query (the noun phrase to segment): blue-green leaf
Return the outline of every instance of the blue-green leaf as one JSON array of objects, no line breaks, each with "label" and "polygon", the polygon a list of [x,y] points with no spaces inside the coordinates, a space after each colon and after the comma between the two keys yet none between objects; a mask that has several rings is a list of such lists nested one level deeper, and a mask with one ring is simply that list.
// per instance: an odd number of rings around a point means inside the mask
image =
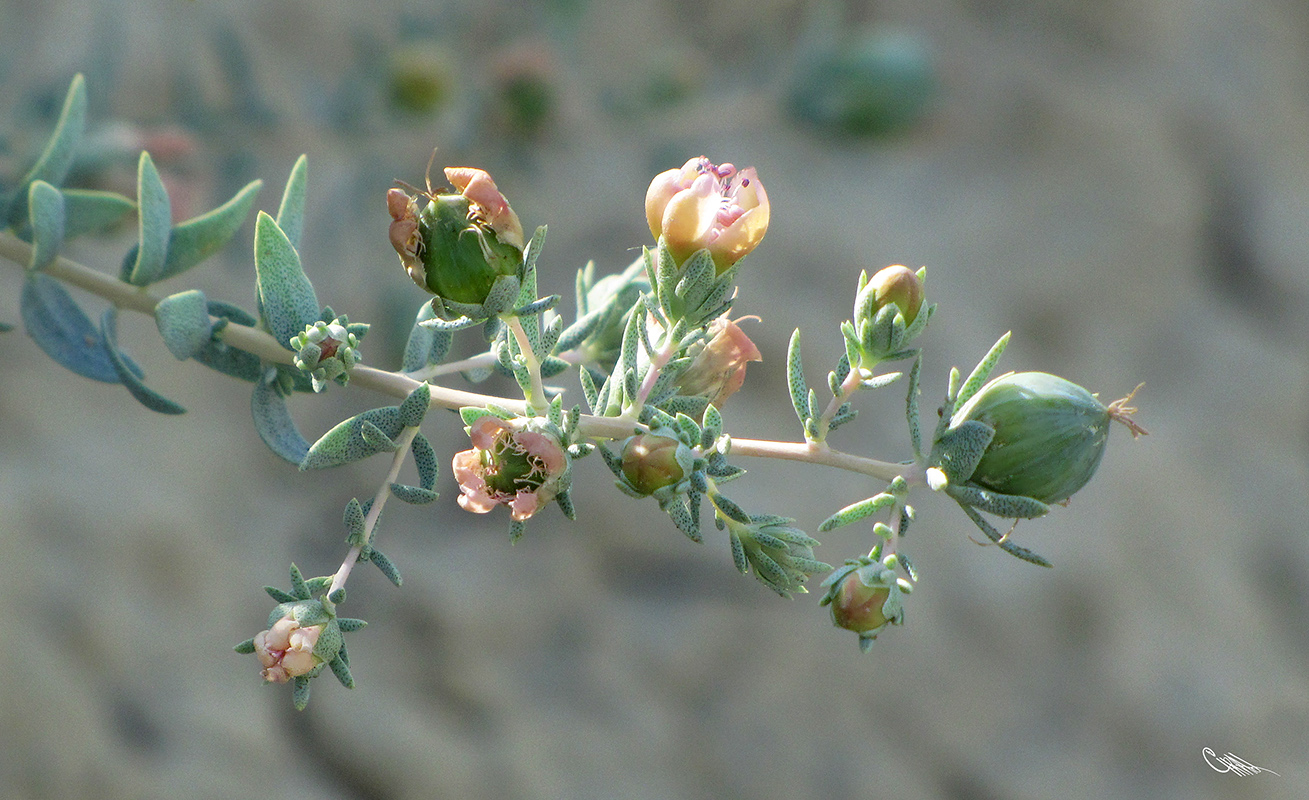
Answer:
[{"label": "blue-green leaf", "polygon": [[157,326],[167,348],[179,361],[194,357],[210,342],[212,333],[212,322],[209,315],[207,302],[203,292],[195,289],[166,297],[156,305],[154,315]]},{"label": "blue-green leaf", "polygon": [[66,213],[63,195],[56,187],[42,180],[36,180],[30,184],[28,192],[28,210],[32,233],[32,251],[28,269],[33,270],[42,270],[55,260],[66,234]]},{"label": "blue-green leaf", "polygon": [[298,253],[286,234],[266,212],[260,211],[257,218],[255,238],[255,263],[257,275],[257,299],[265,325],[281,346],[290,350],[289,340],[318,319],[320,308],[311,283],[303,271]]},{"label": "blue-green leaf", "polygon": [[287,592],[277,587],[269,586],[264,586],[264,591],[273,599],[279,603],[293,603],[300,599],[295,595]]},{"label": "blue-green leaf", "polygon": [[398,587],[402,586],[402,578],[398,570],[392,561],[380,551],[374,548],[369,548],[369,560],[378,567],[381,572],[386,576],[388,580]]},{"label": "blue-green leaf", "polygon": [[298,247],[303,227],[307,173],[307,156],[302,154],[295,163],[289,177],[280,203],[276,221],[292,245]]},{"label": "blue-green leaf", "polygon": [[42,273],[30,273],[26,276],[20,299],[20,311],[27,333],[47,355],[66,368],[82,376],[106,383],[120,383],[118,373],[111,362],[101,334],[59,281]]},{"label": "blue-green leaf", "polygon": [[895,501],[895,497],[887,493],[880,493],[871,497],[848,506],[833,514],[819,526],[819,531],[828,532],[837,528],[866,518],[879,511],[892,505]]},{"label": "blue-green leaf", "polygon": [[1011,332],[1006,332],[992,347],[970,374],[960,389],[955,401],[955,408],[962,407],[986,382],[1010,340]]},{"label": "blue-green leaf", "polygon": [[173,226],[169,236],[165,261],[156,281],[176,276],[202,262],[223,247],[239,229],[252,207],[262,183],[258,179],[248,184],[226,203],[208,212]]},{"label": "blue-green leaf", "polygon": [[252,395],[251,408],[256,430],[263,441],[275,454],[293,464],[300,465],[310,448],[310,444],[299,431],[290,414],[284,397],[276,390],[275,381],[261,379],[256,381]]},{"label": "blue-green leaf", "polygon": [[442,362],[445,358],[453,340],[452,332],[445,330],[439,330],[419,323],[436,318],[430,303],[424,302],[419,310],[415,324],[411,330],[406,344],[402,361],[402,371],[411,372]]},{"label": "blue-green leaf", "polygon": [[65,239],[71,239],[84,234],[100,232],[111,228],[136,209],[136,203],[129,198],[115,192],[96,190],[66,188],[61,190],[63,195],[65,211]]},{"label": "blue-green leaf", "polygon": [[419,427],[430,405],[431,389],[429,384],[422,382],[419,387],[409,394],[405,400],[399,407],[400,421],[403,427]]},{"label": "blue-green leaf", "polygon": [[1006,552],[1016,557],[1039,566],[1050,567],[1053,565],[1048,560],[1028,549],[1015,544],[1008,536],[1008,534],[1002,535],[971,506],[960,503],[961,509],[988,538]]},{"label": "blue-green leaf", "polygon": [[429,503],[436,500],[440,496],[437,492],[427,489],[398,483],[391,483],[390,488],[393,495],[403,502],[417,505]]},{"label": "blue-green leaf", "polygon": [[364,435],[364,423],[370,424],[392,440],[399,436],[402,429],[399,407],[391,406],[366,411],[338,424],[312,445],[300,463],[300,470],[318,469],[341,465],[363,459],[380,452],[389,452],[388,448],[369,442]]},{"label": "blue-green leaf", "polygon": [[411,444],[411,452],[419,477],[419,484],[421,488],[430,490],[434,488],[439,469],[434,450],[429,442],[423,434],[417,432]]},{"label": "blue-green leaf", "polygon": [[167,191],[148,152],[142,151],[138,166],[138,241],[135,258],[126,277],[126,281],[136,286],[148,286],[161,278],[167,255],[171,225],[171,211]]},{"label": "blue-green leaf", "polygon": [[211,316],[221,318],[230,322],[248,327],[253,327],[257,325],[257,318],[239,306],[225,301],[210,299],[208,303],[208,312]]},{"label": "blue-green leaf", "polygon": [[132,396],[148,409],[165,414],[185,414],[185,408],[147,387],[117,347],[116,330],[117,307],[109,307],[102,316],[101,331],[108,356],[115,369],[120,380]]},{"label": "blue-green leaf", "polygon": [[789,390],[794,409],[802,425],[806,425],[809,419],[807,397],[809,392],[802,368],[800,328],[797,328],[792,335],[788,349],[787,364],[787,371]]},{"label": "blue-green leaf", "polygon": [[35,181],[41,180],[56,186],[61,185],[74,161],[75,151],[85,127],[87,100],[84,77],[78,73],[73,79],[54,130],[42,153],[27,174],[19,181],[16,192],[10,199],[5,215],[8,225],[19,226],[28,219],[28,187]]},{"label": "blue-green leaf", "polygon": [[263,373],[263,366],[260,358],[251,353],[231,346],[217,339],[211,339],[193,358],[200,363],[221,373],[249,382],[259,381]]},{"label": "blue-green leaf", "polygon": [[365,513],[357,498],[353,498],[348,502],[343,515],[343,523],[346,527],[348,532],[346,542],[350,546],[362,546],[366,541],[367,530]]}]

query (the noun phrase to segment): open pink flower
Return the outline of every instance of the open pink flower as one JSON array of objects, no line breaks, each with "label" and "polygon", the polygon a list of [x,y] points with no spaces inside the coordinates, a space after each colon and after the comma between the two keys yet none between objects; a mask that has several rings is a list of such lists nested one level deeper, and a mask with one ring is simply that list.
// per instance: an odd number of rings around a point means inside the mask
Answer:
[{"label": "open pink flower", "polygon": [[525,521],[550,502],[565,488],[569,465],[567,453],[555,436],[490,416],[481,416],[470,425],[470,439],[474,449],[456,453],[453,459],[453,472],[462,492],[457,502],[467,511],[486,514],[498,505],[510,505],[512,520]]},{"label": "open pink flower", "polygon": [[720,274],[755,248],[766,233],[769,221],[769,201],[753,167],[738,171],[732,164],[714,165],[704,156],[688,160],[683,167],[666,171],[655,177],[648,190],[646,200],[647,223],[655,239],[662,237],[679,264],[700,248],[709,248]]},{"label": "open pink flower", "polygon": [[747,363],[751,361],[762,361],[760,351],[735,322],[724,317],[719,317],[709,327],[708,340],[687,369],[678,379],[677,384],[680,393],[687,396],[698,395],[709,397],[711,403],[720,408],[724,402],[742,386],[745,378]]}]

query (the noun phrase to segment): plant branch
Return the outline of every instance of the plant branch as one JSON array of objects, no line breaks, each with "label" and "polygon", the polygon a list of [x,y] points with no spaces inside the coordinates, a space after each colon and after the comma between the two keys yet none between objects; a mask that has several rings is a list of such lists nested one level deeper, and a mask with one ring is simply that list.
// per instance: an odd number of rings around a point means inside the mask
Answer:
[{"label": "plant branch", "polygon": [[[923,482],[915,466],[878,461],[834,450],[824,444],[732,438],[732,453],[736,455],[783,459],[833,467],[889,481],[902,474],[912,485]],[[44,270],[46,274],[101,297],[117,306],[153,317],[155,308],[163,296],[144,288],[134,287],[111,276],[61,256]],[[292,364],[294,354],[265,331],[229,322],[217,335],[223,342],[273,363]],[[434,385],[430,385],[432,405],[455,410],[465,407],[482,407],[492,403],[518,415],[528,415],[527,402]],[[349,373],[352,383],[396,398],[405,398],[421,384],[407,375],[357,364]],[[582,415],[579,428],[584,436],[600,439],[621,439],[633,434],[635,425],[631,418]],[[31,245],[4,231],[0,236],[0,256],[22,268],[31,260]]]},{"label": "plant branch", "polygon": [[513,335],[521,355],[523,365],[528,371],[530,385],[526,400],[531,409],[536,413],[544,412],[548,406],[541,376],[540,363],[535,354],[531,340],[518,317],[514,316],[503,317]]},{"label": "plant branch", "polygon": [[374,531],[387,499],[391,496],[391,486],[397,480],[411,443],[420,429],[416,427],[405,427],[395,442],[397,448],[388,474],[376,493],[373,502],[365,519],[363,540],[360,544],[352,546],[339,569],[335,574],[331,585],[325,594],[330,595],[337,590],[343,588],[364,547],[371,544]]}]

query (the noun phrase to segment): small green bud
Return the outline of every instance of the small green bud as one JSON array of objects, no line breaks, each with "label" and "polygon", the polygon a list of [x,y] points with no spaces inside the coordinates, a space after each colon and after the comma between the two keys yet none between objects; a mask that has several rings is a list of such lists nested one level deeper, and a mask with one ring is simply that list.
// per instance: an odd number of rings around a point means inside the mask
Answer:
[{"label": "small green bud", "polygon": [[622,472],[629,486],[642,494],[649,495],[665,487],[674,486],[683,480],[688,472],[682,461],[690,461],[690,451],[681,442],[669,437],[652,434],[641,434],[626,439],[622,449]]},{"label": "small green bud", "polygon": [[1116,416],[1085,389],[1057,376],[1041,372],[1010,373],[991,381],[952,415],[951,428],[967,420],[977,420],[995,429],[995,434],[968,482],[1004,494],[1027,496],[1045,503],[1063,502],[1085,485],[1095,473],[1105,450],[1110,422]]},{"label": "small green bud", "polygon": [[830,607],[834,625],[858,633],[865,633],[881,629],[889,621],[883,611],[883,605],[890,595],[890,589],[886,587],[873,587],[864,583],[859,570],[854,570],[849,573],[836,587]]},{"label": "small green bud", "polygon": [[903,625],[902,597],[913,587],[908,581],[897,580],[894,571],[896,559],[892,556],[880,563],[867,556],[848,561],[823,581],[826,591],[819,605],[829,605],[834,626],[858,633],[860,648],[866,652],[878,635],[889,625]]},{"label": "small green bud", "polygon": [[361,358],[358,348],[358,337],[347,329],[345,318],[335,318],[330,322],[318,321],[290,340],[291,347],[297,351],[294,360],[295,366],[310,375],[316,392],[324,391],[327,381],[334,380],[344,386],[348,381],[348,373]]},{"label": "small green bud", "polygon": [[872,320],[881,309],[889,305],[895,305],[904,317],[906,327],[912,324],[922,307],[924,296],[923,284],[916,273],[902,265],[891,265],[873,275],[857,295],[854,310],[854,320],[857,326],[862,320]]}]

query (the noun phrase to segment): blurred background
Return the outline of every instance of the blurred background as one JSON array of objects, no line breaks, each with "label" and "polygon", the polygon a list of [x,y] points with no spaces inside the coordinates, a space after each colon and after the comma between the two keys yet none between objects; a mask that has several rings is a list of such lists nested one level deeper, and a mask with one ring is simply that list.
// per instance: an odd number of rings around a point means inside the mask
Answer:
[{"label": "blurred background", "polygon": [[[148,147],[166,178],[178,220],[215,206],[255,177],[266,181],[258,206],[273,211],[296,156],[309,154],[308,212],[302,254],[321,301],[374,326],[362,348],[368,364],[393,369],[421,298],[388,245],[384,192],[398,178],[421,186],[426,161],[488,168],[529,229],[548,222],[541,289],[571,297],[575,271],[591,258],[601,273],[623,269],[649,241],[641,205],[649,178],[696,155],[757,167],[774,209],[767,241],[743,263],[736,313],[763,316],[749,331],[765,356],[724,413],[733,435],[797,440],[782,368],[789,334],[801,326],[811,385],[834,364],[860,269],[926,265],[938,314],[924,337],[924,404],[933,407],[951,365],[969,368],[1004,331],[1015,331],[1002,369],[1055,371],[1113,400],[1142,382],[1139,443],[1116,430],[1097,478],[1068,507],[1016,530],[1017,541],[1055,562],[1047,571],[969,541],[978,532],[946,498],[918,497],[919,520],[903,545],[921,572],[904,628],[886,632],[867,656],[808,594],[787,602],[735,570],[723,538],[690,544],[654,506],[618,495],[598,457],[578,464],[575,526],[550,508],[512,548],[503,516],[463,514],[447,468],[435,506],[389,506],[380,542],[407,578],[398,590],[373,569],[355,573],[346,613],[373,621],[350,640],[357,690],[318,680],[307,712],[294,713],[286,687],[261,687],[254,660],[230,649],[265,626],[265,584],[287,586],[287,564],[327,575],[344,555],[341,507],[376,490],[381,461],[305,476],[267,452],[249,423],[249,386],[171,358],[145,318],[123,318],[121,336],[156,388],[190,409],[180,418],[151,414],[123,392],[56,368],[19,329],[7,335],[0,385],[0,794],[7,798],[809,798],[1283,798],[1309,793],[1309,540],[1304,529],[1309,333],[1309,8],[1297,0],[930,0],[844,3],[795,0],[575,0],[371,3],[0,0],[0,174],[13,180],[42,143],[74,72],[86,74],[93,128],[76,181],[131,193],[136,153]],[[752,460],[731,495],[750,511],[792,515],[804,529],[879,487],[838,471]],[[901,385],[857,397],[859,420],[834,435],[835,447],[896,461],[908,455]],[[253,306],[250,224],[210,265],[160,287]],[[389,399],[335,387],[292,405],[306,436]],[[66,254],[115,273],[133,231],[74,243]],[[853,526],[825,535],[818,556],[835,565],[868,549],[870,534]],[[455,419],[432,416],[426,428],[443,460],[468,444]],[[1205,765],[1205,746],[1280,773],[1238,777]],[[0,320],[17,324],[20,271],[0,271]]]}]

